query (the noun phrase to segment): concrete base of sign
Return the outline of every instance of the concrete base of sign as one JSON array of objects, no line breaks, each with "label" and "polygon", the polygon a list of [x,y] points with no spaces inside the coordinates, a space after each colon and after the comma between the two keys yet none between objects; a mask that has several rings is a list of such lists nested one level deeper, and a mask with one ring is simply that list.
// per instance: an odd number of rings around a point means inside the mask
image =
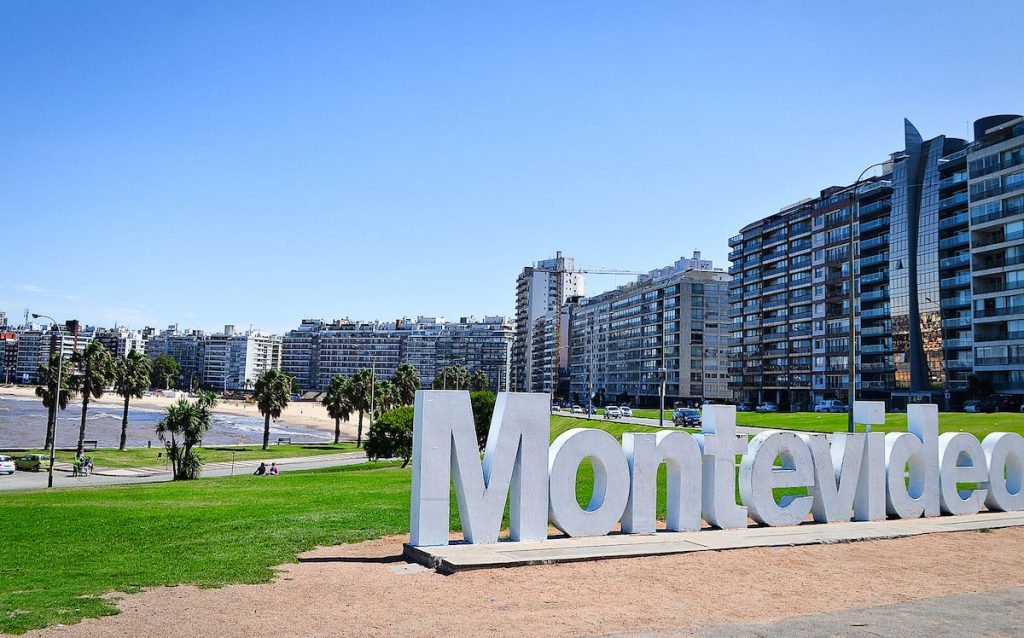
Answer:
[{"label": "concrete base of sign", "polygon": [[986,512],[971,515],[865,522],[815,524],[810,523],[789,527],[750,527],[745,529],[707,530],[696,532],[660,532],[649,535],[614,534],[594,537],[556,537],[541,541],[514,542],[506,541],[489,544],[454,543],[447,546],[427,547],[405,546],[404,554],[408,559],[447,574],[473,569],[507,567],[593,560],[675,554],[702,551],[837,543],[898,538],[931,533],[976,530],[1024,525],[1024,512]]}]

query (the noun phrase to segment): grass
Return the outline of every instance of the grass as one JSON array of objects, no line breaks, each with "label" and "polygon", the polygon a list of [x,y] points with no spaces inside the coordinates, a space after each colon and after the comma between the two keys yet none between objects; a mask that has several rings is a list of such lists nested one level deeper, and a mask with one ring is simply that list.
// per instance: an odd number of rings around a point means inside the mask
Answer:
[{"label": "grass", "polygon": [[[205,463],[290,458],[358,451],[354,443],[341,443],[339,444],[316,444],[272,445],[268,451],[263,451],[260,446],[222,446],[199,448],[199,453]],[[162,447],[155,448],[132,448],[122,452],[114,448],[102,448],[95,450],[88,450],[84,453],[91,458],[97,467],[118,468],[152,467],[166,465],[166,454]],[[56,455],[57,461],[70,463],[74,456],[73,452],[57,451]],[[14,456],[29,454],[43,454],[48,455],[48,451],[39,449],[26,452],[14,452],[8,453]]]},{"label": "grass", "polygon": [[[737,425],[803,431],[832,432],[845,432],[847,428],[848,414],[835,414],[806,412],[761,414],[749,412],[737,412]],[[939,432],[966,432],[974,434],[980,438],[991,432],[1014,432],[1024,435],[1024,413],[1000,413],[988,414],[945,412],[939,412]],[[873,432],[905,432],[907,425],[907,415],[903,413],[888,413],[886,417],[886,424],[882,426],[873,426]],[[633,417],[657,419],[659,415],[658,410],[633,409]],[[665,418],[667,423],[671,421],[672,410],[666,409]],[[603,410],[598,410],[599,414],[603,415]]]},{"label": "grass", "polygon": [[[271,480],[254,480],[249,476],[214,478],[185,482],[11,492],[4,493],[0,505],[0,633],[22,633],[31,629],[116,613],[115,603],[102,596],[111,592],[133,593],[143,588],[189,584],[210,588],[233,583],[263,583],[273,579],[275,565],[296,561],[298,554],[317,546],[350,543],[408,532],[410,471],[390,462],[318,470],[287,472]],[[572,427],[604,428],[619,439],[623,432],[657,432],[656,428],[600,419],[590,420],[553,415],[552,438]],[[588,503],[594,482],[590,465],[584,462],[578,473],[577,498],[582,505]],[[659,471],[658,517],[665,517],[664,466]],[[459,530],[458,510],[453,500],[451,511],[451,529]],[[298,446],[274,446],[294,457]],[[787,415],[755,415],[760,418]]]}]

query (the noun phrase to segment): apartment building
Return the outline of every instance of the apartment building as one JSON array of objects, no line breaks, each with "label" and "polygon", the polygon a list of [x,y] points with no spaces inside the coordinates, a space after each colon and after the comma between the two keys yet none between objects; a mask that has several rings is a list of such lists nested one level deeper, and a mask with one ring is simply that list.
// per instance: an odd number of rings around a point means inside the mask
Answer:
[{"label": "apartment building", "polygon": [[672,266],[652,271],[635,282],[595,296],[582,298],[571,304],[570,335],[570,382],[568,399],[585,405],[591,396],[595,405],[628,403],[635,406],[654,407],[660,404],[661,381],[665,380],[666,407],[711,399],[724,400],[731,398],[728,369],[728,342],[731,332],[728,299],[730,276],[696,253],[692,259],[681,259]]},{"label": "apartment building", "polygon": [[516,303],[515,332],[512,351],[512,387],[515,391],[530,392],[557,392],[568,378],[568,331],[569,314],[566,306],[569,300],[585,294],[584,273],[576,271],[574,259],[563,256],[559,250],[554,258],[540,261],[523,269],[516,281]]},{"label": "apartment building", "polygon": [[[971,374],[986,376],[993,387],[1024,392],[1024,384],[1012,380],[1011,369],[995,362],[1011,356],[1009,349],[977,352],[992,361],[994,366],[975,366],[976,342],[991,339],[995,348],[1013,347],[1010,326],[981,329],[971,316],[992,312],[992,325],[1003,323],[994,308],[1007,306],[1012,295],[1002,294],[1016,277],[1011,266],[995,265],[1016,254],[1014,193],[1021,181],[1013,150],[1022,144],[1014,129],[1020,116],[996,116],[977,121],[974,142],[942,135],[925,140],[910,122],[905,122],[904,148],[882,161],[882,174],[849,186],[825,188],[818,197],[799,202],[747,226],[730,240],[732,339],[731,384],[738,400],[774,401],[783,406],[808,408],[826,398],[848,399],[850,352],[850,285],[855,285],[856,367],[858,398],[885,400],[898,407],[910,402],[958,403],[966,398]],[[1004,300],[978,305],[975,293]],[[978,256],[977,249],[997,255],[995,263]],[[983,263],[993,263],[979,278],[973,274]],[[999,210],[999,216],[976,226],[979,220]],[[980,161],[974,178],[967,164]],[[999,169],[993,169],[992,155],[999,156]]]},{"label": "apartment building", "polygon": [[91,342],[96,329],[90,326],[80,327],[77,322],[68,322],[67,326],[62,326],[60,330],[52,326],[45,326],[30,323],[14,331],[17,342],[17,358],[12,377],[18,383],[37,383],[39,379],[37,372],[40,365],[48,364],[50,352],[60,352],[65,359],[69,359],[75,351],[85,347]]},{"label": "apartment building", "polygon": [[273,368],[281,369],[282,341],[281,336],[267,334],[251,328],[243,333],[238,333],[233,325],[226,325],[222,333],[206,335],[198,342],[199,373],[202,386],[218,390],[251,390],[259,376]]},{"label": "apartment building", "polygon": [[419,317],[415,320],[403,319],[392,322],[366,322],[343,319],[330,323],[314,319],[303,320],[298,328],[287,333],[283,339],[282,369],[296,377],[303,390],[323,390],[335,375],[351,377],[362,369],[373,369],[379,378],[390,379],[400,363],[409,363],[418,369],[423,387],[430,387],[436,372],[448,365],[461,365],[472,371],[482,370],[487,374],[492,389],[505,388],[510,380],[508,372],[514,326],[504,317],[491,316],[478,320],[473,317],[463,317],[457,322],[447,322],[441,317]]}]

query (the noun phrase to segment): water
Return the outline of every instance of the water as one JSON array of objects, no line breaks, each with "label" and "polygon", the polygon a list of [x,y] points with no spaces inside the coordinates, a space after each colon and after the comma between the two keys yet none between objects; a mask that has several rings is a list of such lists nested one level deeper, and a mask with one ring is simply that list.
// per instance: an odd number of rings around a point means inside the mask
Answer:
[{"label": "water", "polygon": [[[0,400],[0,448],[40,448],[45,440],[47,412],[38,398],[2,396]],[[211,429],[204,438],[205,445],[244,444],[261,444],[264,424],[263,418],[226,414],[214,414]],[[85,440],[97,440],[99,447],[118,447],[123,407],[118,406],[91,404],[88,412]],[[130,407],[127,441],[129,447],[145,447],[150,441],[154,447],[163,445],[155,433],[156,424],[166,415],[163,410]],[[72,402],[57,418],[57,447],[73,447],[77,445],[80,424],[81,402]],[[292,437],[296,442],[333,440],[333,435],[311,427],[271,421],[271,443],[278,437]]]}]

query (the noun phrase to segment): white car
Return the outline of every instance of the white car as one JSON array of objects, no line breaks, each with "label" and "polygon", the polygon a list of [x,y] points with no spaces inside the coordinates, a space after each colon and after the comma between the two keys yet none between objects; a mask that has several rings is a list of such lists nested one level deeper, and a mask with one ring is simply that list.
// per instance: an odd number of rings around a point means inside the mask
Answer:
[{"label": "white car", "polygon": [[622,414],[619,408],[615,406],[606,406],[604,410],[604,418],[608,419],[617,418],[621,418]]},{"label": "white car", "polygon": [[837,400],[824,400],[815,406],[814,412],[819,413],[844,413],[848,412],[848,406],[843,401]]},{"label": "white car", "polygon": [[578,405],[573,405],[571,408],[571,413],[576,413],[581,414],[584,412],[582,407]]},{"label": "white car", "polygon": [[0,456],[0,474],[14,474],[16,470],[15,463],[12,457],[8,456]]},{"label": "white car", "polygon": [[777,413],[779,409],[777,404],[772,402],[764,402],[757,406],[755,410],[756,413]]},{"label": "white car", "polygon": [[626,417],[633,417],[632,409],[627,406],[621,406],[619,408],[621,416]]}]

